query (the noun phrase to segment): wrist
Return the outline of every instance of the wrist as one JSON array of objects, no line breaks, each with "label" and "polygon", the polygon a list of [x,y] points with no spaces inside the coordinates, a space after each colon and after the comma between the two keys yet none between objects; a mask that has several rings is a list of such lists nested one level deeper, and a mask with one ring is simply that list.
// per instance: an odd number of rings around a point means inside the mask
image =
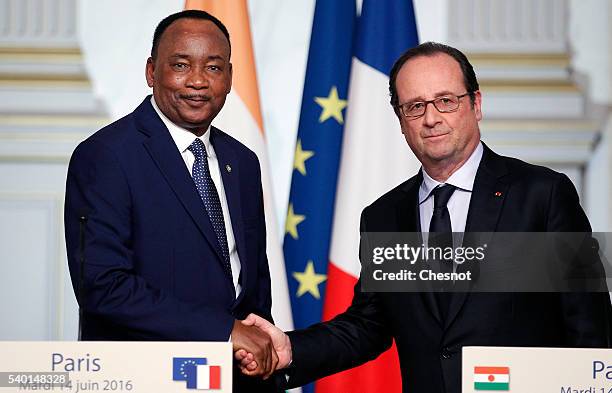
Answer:
[{"label": "wrist", "polygon": [[290,367],[293,362],[293,358],[292,347],[291,341],[289,336],[285,334],[287,349],[288,358],[287,363],[285,367]]}]

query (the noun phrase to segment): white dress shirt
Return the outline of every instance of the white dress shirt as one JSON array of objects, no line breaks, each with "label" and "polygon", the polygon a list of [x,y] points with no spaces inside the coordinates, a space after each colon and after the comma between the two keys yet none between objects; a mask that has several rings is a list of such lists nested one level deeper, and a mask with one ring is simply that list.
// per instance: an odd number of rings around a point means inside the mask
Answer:
[{"label": "white dress shirt", "polygon": [[421,231],[428,232],[431,219],[433,214],[434,204],[434,198],[432,192],[435,187],[442,184],[450,184],[457,188],[448,201],[447,206],[450,215],[452,232],[464,232],[465,230],[469,206],[476,174],[483,154],[483,147],[481,142],[477,147],[467,161],[443,183],[438,182],[428,175],[424,168],[422,169],[423,177],[423,181],[419,190],[419,207]]},{"label": "white dress shirt", "polygon": [[241,265],[237,251],[235,239],[231,223],[231,219],[217,158],[215,151],[210,141],[210,128],[200,137],[195,136],[193,133],[175,124],[166,117],[160,110],[152,95],[151,102],[153,107],[161,119],[168,129],[181,155],[190,174],[192,174],[193,165],[195,161],[195,156],[188,148],[197,137],[203,142],[207,153],[207,159],[212,179],[218,192],[224,219],[233,283],[236,290],[236,297],[241,293],[241,286],[238,281],[241,269]]}]

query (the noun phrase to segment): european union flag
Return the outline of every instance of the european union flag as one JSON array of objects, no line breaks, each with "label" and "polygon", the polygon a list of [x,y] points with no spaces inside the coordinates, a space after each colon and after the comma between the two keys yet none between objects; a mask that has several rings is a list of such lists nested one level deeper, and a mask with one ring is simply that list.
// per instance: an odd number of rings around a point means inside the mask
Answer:
[{"label": "european union flag", "polygon": [[322,314],[322,302],[326,277],[336,185],[341,148],[352,51],[352,40],[356,13],[355,0],[323,1],[317,0],[315,8],[297,140],[296,145],[284,244],[284,253],[295,328],[301,328],[320,321]]},{"label": "european union flag", "polygon": [[186,381],[187,385],[187,389],[196,389],[197,383],[197,378],[196,365],[207,365],[207,358],[182,358],[174,357],[173,360],[173,381]]},{"label": "european union flag", "polygon": [[[294,159],[294,165],[283,247],[295,328],[302,328],[321,320],[327,270],[338,169],[340,158],[351,64],[353,33],[356,16],[355,0],[317,0],[315,9]],[[312,385],[302,391],[312,392]]]}]

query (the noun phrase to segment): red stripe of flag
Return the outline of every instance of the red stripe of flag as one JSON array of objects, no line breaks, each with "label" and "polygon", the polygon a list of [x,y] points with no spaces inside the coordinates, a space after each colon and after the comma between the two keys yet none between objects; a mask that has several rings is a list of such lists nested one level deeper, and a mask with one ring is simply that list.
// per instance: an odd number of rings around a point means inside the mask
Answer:
[{"label": "red stripe of flag", "polygon": [[209,385],[209,389],[220,389],[221,387],[221,367],[219,366],[210,366],[209,369],[210,374]]}]

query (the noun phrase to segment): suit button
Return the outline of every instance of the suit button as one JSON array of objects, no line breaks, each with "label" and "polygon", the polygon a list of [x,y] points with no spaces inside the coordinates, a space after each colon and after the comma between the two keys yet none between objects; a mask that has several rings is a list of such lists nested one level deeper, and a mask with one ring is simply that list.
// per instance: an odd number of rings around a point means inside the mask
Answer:
[{"label": "suit button", "polygon": [[451,358],[452,355],[449,349],[450,348],[444,347],[446,348],[443,348],[440,354],[440,357],[443,359],[447,359]]}]

